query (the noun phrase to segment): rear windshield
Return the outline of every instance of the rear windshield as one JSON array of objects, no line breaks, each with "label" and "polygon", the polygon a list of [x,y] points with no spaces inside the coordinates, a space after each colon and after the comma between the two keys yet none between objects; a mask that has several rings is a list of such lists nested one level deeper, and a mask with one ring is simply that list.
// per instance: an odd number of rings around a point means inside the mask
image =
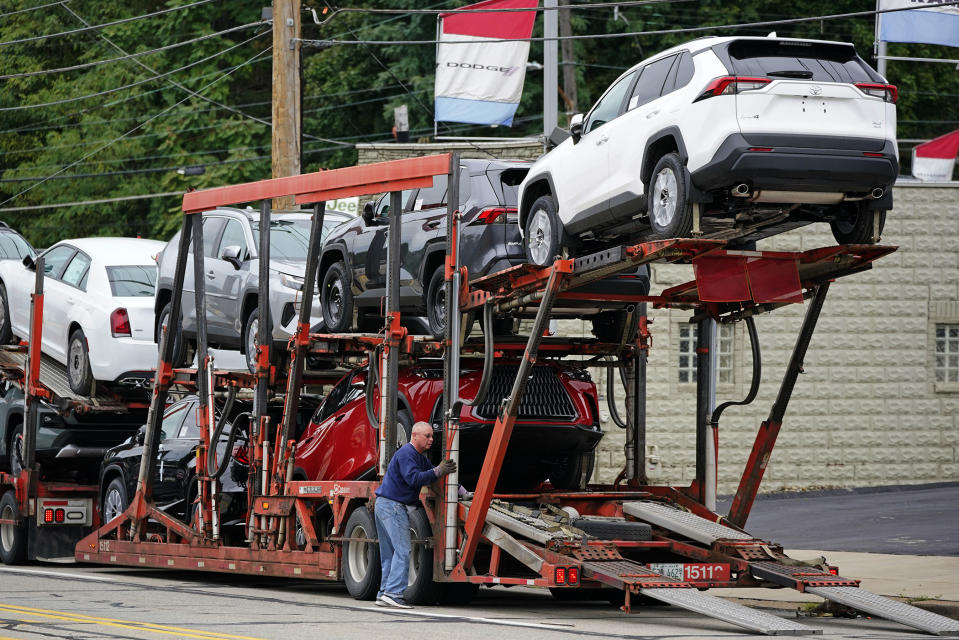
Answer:
[{"label": "rear windshield", "polygon": [[134,265],[132,266],[116,266],[106,267],[108,277],[113,297],[150,297],[154,296],[155,285],[157,274],[156,266]]},{"label": "rear windshield", "polygon": [[36,255],[32,247],[21,237],[14,233],[0,233],[0,259],[21,259],[27,255],[34,256]]},{"label": "rear windshield", "polygon": [[725,51],[720,50],[716,52],[733,74],[743,76],[806,80],[822,82],[840,82],[849,83],[878,81],[879,78],[857,54],[852,46],[804,42],[796,42],[749,40],[736,40],[728,44]]},{"label": "rear windshield", "polygon": [[518,199],[518,191],[520,183],[522,182],[529,170],[528,168],[505,169],[500,175],[500,182],[502,189],[503,199],[502,204],[508,207],[517,207]]}]

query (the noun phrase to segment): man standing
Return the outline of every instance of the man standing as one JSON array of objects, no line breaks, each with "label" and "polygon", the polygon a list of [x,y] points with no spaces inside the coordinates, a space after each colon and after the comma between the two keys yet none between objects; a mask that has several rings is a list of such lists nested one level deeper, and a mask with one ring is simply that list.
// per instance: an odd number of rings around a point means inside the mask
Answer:
[{"label": "man standing", "polygon": [[454,471],[457,467],[453,460],[445,460],[434,468],[424,453],[430,448],[433,438],[433,428],[428,422],[418,422],[412,426],[411,442],[398,449],[391,460],[381,485],[375,492],[377,496],[374,509],[381,561],[381,584],[375,604],[406,609],[412,608],[405,600],[403,594],[408,585],[411,541],[408,512],[417,508],[421,488]]}]

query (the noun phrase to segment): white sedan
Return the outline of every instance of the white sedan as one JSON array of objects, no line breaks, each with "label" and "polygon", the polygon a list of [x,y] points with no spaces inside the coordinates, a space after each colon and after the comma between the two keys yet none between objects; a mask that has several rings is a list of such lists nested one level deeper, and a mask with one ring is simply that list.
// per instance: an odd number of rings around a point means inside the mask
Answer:
[{"label": "white sedan", "polygon": [[[124,238],[85,238],[61,241],[44,252],[45,292],[41,348],[43,353],[66,365],[70,387],[77,394],[90,395],[94,380],[123,385],[138,384],[151,378],[150,372],[157,364],[157,349],[153,339],[154,314],[153,301],[157,270],[155,257],[166,244],[155,240]],[[25,265],[10,260],[0,264],[0,297],[8,314],[0,319],[0,323],[8,323],[13,334],[28,339],[30,334],[30,304],[35,282],[35,263],[25,259]],[[0,326],[0,335],[7,329]]]}]

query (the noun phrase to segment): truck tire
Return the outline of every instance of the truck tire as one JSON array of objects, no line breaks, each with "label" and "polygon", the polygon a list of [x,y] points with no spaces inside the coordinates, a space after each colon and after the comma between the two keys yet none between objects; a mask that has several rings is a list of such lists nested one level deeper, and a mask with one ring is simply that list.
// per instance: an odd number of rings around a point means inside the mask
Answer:
[{"label": "truck tire", "polygon": [[[26,560],[27,536],[27,530],[25,521],[18,524],[0,524],[0,559],[4,564],[11,565],[23,564]],[[11,489],[0,498],[0,519],[13,520],[19,516],[15,490]]]},{"label": "truck tire", "polygon": [[686,190],[686,178],[687,170],[677,153],[668,153],[659,159],[650,177],[647,192],[649,221],[654,237],[660,239],[688,237],[692,229],[692,209]]},{"label": "truck tire", "polygon": [[[439,585],[433,581],[433,550],[426,544],[419,545],[414,544],[411,549],[408,583],[404,596],[407,602],[413,605],[433,605],[437,601]],[[418,509],[409,514],[411,540],[428,540],[432,535],[431,526],[424,510]]]},{"label": "truck tire", "polygon": [[323,278],[320,292],[323,318],[329,333],[339,333],[348,332],[351,328],[354,308],[350,273],[344,261],[340,260],[330,266]]},{"label": "truck tire", "polygon": [[68,345],[68,352],[67,369],[69,386],[74,393],[85,396],[89,394],[93,384],[93,376],[90,366],[90,360],[85,335],[81,329],[77,329],[71,334]]},{"label": "truck tire", "polygon": [[651,541],[651,528],[649,524],[631,521],[584,518],[576,518],[571,521],[571,525],[595,537],[606,540],[643,541]]},{"label": "truck tire", "polygon": [[354,510],[347,521],[344,534],[348,538],[363,538],[375,540],[371,543],[346,541],[343,545],[341,571],[349,594],[356,600],[373,600],[379,588],[381,576],[380,558],[375,522],[372,514],[365,505]]}]

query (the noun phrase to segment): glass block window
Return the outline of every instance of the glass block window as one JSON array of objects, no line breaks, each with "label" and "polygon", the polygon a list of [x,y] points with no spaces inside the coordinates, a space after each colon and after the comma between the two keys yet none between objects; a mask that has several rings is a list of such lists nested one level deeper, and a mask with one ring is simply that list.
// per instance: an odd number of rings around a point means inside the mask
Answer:
[{"label": "glass block window", "polygon": [[959,324],[936,324],[936,331],[935,355],[936,355],[935,369],[936,381],[944,383],[959,383]]},{"label": "glass block window", "polygon": [[[697,343],[698,325],[691,323],[680,323],[679,328],[678,382],[683,383],[696,383],[697,361],[696,347]],[[718,375],[717,382],[721,384],[733,382],[734,325],[724,324],[718,326],[717,337],[717,359]]]}]

